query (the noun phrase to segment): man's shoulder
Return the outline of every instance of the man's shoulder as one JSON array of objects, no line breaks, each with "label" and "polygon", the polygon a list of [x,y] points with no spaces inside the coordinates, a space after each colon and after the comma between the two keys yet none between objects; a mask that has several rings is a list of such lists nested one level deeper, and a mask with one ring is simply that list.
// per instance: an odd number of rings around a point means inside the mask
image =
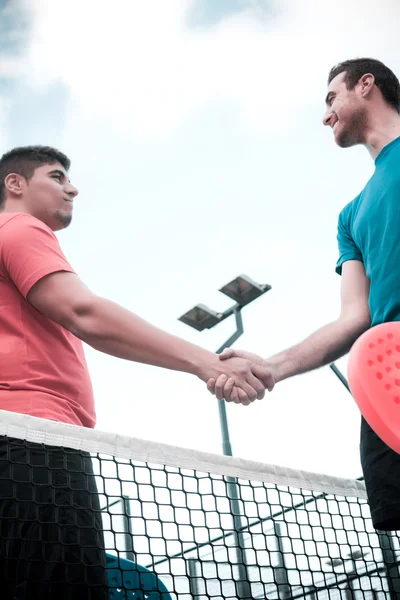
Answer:
[{"label": "man's shoulder", "polygon": [[361,196],[361,192],[358,196],[346,204],[342,209],[339,214],[339,221],[347,221],[353,217],[354,211],[358,205]]},{"label": "man's shoulder", "polygon": [[32,215],[21,212],[19,213],[0,213],[0,228],[4,231],[16,233],[19,231],[22,233],[28,229],[42,230],[54,236],[54,232],[44,223]]}]

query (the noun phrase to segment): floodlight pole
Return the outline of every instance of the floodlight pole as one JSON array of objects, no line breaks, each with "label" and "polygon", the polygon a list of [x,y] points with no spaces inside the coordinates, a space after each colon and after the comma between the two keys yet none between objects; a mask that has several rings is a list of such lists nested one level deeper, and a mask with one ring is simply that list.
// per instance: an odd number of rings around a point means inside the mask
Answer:
[{"label": "floodlight pole", "polygon": [[[223,350],[230,347],[243,333],[243,325],[241,313],[242,308],[261,295],[270,290],[272,286],[256,284],[246,276],[242,275],[219,291],[234,299],[237,303],[222,313],[216,313],[201,305],[196,306],[213,317],[214,321],[200,328],[193,324],[187,313],[179,319],[185,323],[201,331],[205,328],[210,328],[234,314],[236,325],[236,330],[217,351],[216,354],[221,354]],[[242,511],[240,501],[240,488],[236,478],[227,475],[224,479],[227,487],[227,491],[233,523],[232,532],[234,539],[234,547],[237,558],[237,575],[234,579],[236,584],[236,599],[241,600],[252,600],[250,578],[248,572],[246,552],[246,542],[244,534],[245,526],[242,520]],[[218,401],[218,406],[222,440],[223,455],[232,456],[232,450],[229,432],[225,401]],[[243,298],[234,291],[227,289],[231,284],[240,280],[253,288],[257,293]],[[191,591],[194,598],[199,595],[197,588],[197,580],[193,565],[190,564],[188,573],[191,583]]]},{"label": "floodlight pole", "polygon": [[345,386],[349,393],[351,393],[350,387],[348,381],[334,363],[331,363],[329,366],[330,368],[333,372],[338,378],[344,386]]},{"label": "floodlight pole", "polygon": [[[236,552],[238,556],[238,562],[237,566],[239,575],[237,583],[237,595],[238,599],[243,600],[251,599],[251,589],[247,566],[244,534],[243,533],[243,524],[241,516],[241,509],[239,501],[240,497],[240,490],[236,479],[227,475],[226,479],[229,499],[233,521],[233,532],[235,539]],[[225,400],[218,401],[218,406],[222,439],[222,443],[223,455],[232,456],[232,449],[230,439]],[[241,313],[241,306],[237,304],[224,313],[224,318],[232,314],[235,316],[236,326],[236,330],[230,338],[217,350],[216,354],[221,354],[225,349],[230,347],[243,333],[243,323]]]},{"label": "floodlight pole", "polygon": [[[226,409],[226,405],[224,401],[219,401],[218,404],[222,441],[223,455],[232,456],[232,449],[230,439]],[[217,350],[216,354],[221,354],[225,349],[230,347],[243,333],[243,323],[241,313],[241,307],[237,305],[228,311],[235,316],[236,324],[236,332]]]}]

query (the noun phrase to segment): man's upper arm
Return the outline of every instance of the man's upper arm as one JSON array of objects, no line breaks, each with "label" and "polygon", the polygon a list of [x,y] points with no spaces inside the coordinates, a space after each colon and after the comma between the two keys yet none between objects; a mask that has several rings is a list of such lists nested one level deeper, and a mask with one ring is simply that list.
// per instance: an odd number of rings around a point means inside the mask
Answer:
[{"label": "man's upper arm", "polygon": [[11,281],[25,299],[29,302],[42,314],[69,329],[73,327],[75,318],[95,297],[79,279],[64,256],[55,235],[47,226],[37,219],[27,214],[19,213],[11,218],[0,230],[0,276]]},{"label": "man's upper arm", "polygon": [[353,203],[349,203],[342,211],[339,216],[337,231],[337,236],[339,256],[336,266],[336,271],[338,274],[342,274],[342,269],[343,265],[346,261],[357,260],[362,262],[363,260],[362,254],[353,237],[351,231],[351,227]]},{"label": "man's upper arm", "polygon": [[41,279],[33,286],[28,295],[28,300],[40,313],[61,325],[70,331],[74,331],[77,318],[87,312],[95,299],[95,296],[79,278],[76,274],[63,271],[50,274]]},{"label": "man's upper arm", "polygon": [[353,235],[352,225],[355,201],[348,204],[342,211],[339,216],[337,234],[339,257],[336,267],[336,272],[341,275],[341,311],[340,318],[361,323],[368,327],[370,323],[369,296],[370,283],[365,271],[362,253],[355,241]]},{"label": "man's upper arm", "polygon": [[365,271],[364,264],[358,260],[348,260],[342,264],[341,291],[341,318],[347,318],[359,320],[369,324],[370,320],[370,312],[368,303],[370,283]]},{"label": "man's upper arm", "polygon": [[25,299],[30,290],[37,281],[51,273],[62,271],[73,272],[72,268],[64,256],[54,233],[43,223],[37,219],[27,214],[19,213],[12,217],[0,228],[0,275],[12,282]]}]

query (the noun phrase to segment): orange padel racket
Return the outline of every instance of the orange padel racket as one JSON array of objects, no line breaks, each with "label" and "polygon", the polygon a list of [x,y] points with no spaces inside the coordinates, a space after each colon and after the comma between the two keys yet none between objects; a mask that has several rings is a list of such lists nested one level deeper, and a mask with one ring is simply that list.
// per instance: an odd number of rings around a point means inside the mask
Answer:
[{"label": "orange padel racket", "polygon": [[356,341],[351,350],[348,365],[348,374],[350,389],[359,408],[366,421],[379,437],[391,448],[400,455],[400,322],[390,322],[373,327],[366,332]]}]

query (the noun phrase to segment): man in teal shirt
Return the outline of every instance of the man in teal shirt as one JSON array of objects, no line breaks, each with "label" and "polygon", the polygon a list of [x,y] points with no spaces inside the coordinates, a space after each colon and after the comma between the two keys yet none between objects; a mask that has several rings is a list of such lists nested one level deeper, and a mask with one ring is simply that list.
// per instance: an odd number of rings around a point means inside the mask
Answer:
[{"label": "man in teal shirt", "polygon": [[343,262],[350,260],[357,260],[363,262],[367,277],[370,281],[369,303],[371,316],[371,326],[390,321],[400,321],[400,136],[386,145],[375,159],[375,172],[361,193],[343,209],[339,217],[338,232],[339,258],[336,270],[341,275]]},{"label": "man in teal shirt", "polygon": [[[343,209],[339,217],[338,232],[339,258],[336,269],[337,273],[342,274],[342,267],[346,261],[355,260],[362,262],[370,282],[369,303],[372,326],[385,322],[400,320],[400,137],[397,137],[382,149],[375,160],[375,172],[363,191]],[[400,530],[400,456],[386,446],[362,418],[361,433],[361,460],[374,526],[381,530]]]},{"label": "man in teal shirt", "polygon": [[[359,336],[372,325],[400,319],[400,84],[394,73],[381,62],[373,59],[354,59],[338,64],[329,74],[324,125],[332,127],[335,143],[344,148],[360,144],[366,147],[375,163],[375,172],[361,193],[343,209],[339,217],[338,230],[339,258],[336,269],[341,276],[341,312],[336,320],[323,327],[295,346],[265,360],[258,357],[259,363],[269,368],[268,387],[271,391],[276,383],[286,378],[324,366],[346,354]],[[400,455],[390,450],[362,418],[360,450],[362,465],[374,528],[387,531],[400,529]],[[208,388],[220,398],[231,399],[232,380],[222,376],[208,382]],[[226,350],[221,359],[227,359],[233,356],[256,359],[256,355],[236,350]]]}]

